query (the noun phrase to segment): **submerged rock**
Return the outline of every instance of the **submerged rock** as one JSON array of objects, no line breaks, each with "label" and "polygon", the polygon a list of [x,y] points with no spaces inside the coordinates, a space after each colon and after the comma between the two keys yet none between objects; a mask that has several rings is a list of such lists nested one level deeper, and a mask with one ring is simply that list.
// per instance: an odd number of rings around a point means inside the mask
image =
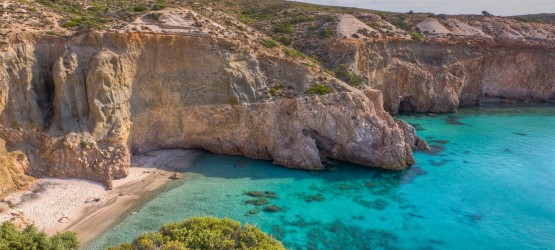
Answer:
[{"label": "submerged rock", "polygon": [[282,211],[282,209],[280,207],[273,205],[269,206],[264,207],[264,211],[266,212],[270,212],[273,213]]},{"label": "submerged rock", "polygon": [[263,198],[257,198],[259,199],[249,200],[245,201],[246,204],[250,204],[258,206],[263,206],[269,204],[269,201],[267,199]]},{"label": "submerged rock", "polygon": [[173,180],[177,180],[182,178],[182,175],[180,173],[176,172],[172,174],[169,178]]}]

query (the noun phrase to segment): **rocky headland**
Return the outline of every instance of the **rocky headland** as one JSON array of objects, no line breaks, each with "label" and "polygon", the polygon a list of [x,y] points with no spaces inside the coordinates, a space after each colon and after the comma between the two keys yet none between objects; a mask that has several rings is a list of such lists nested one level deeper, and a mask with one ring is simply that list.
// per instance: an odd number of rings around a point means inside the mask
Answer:
[{"label": "rocky headland", "polygon": [[240,155],[257,159],[266,159],[287,167],[317,170],[325,169],[323,161],[328,158],[392,170],[401,170],[414,163],[413,150],[428,148],[409,124],[394,119],[391,115],[401,111],[432,112],[454,112],[457,108],[492,101],[555,101],[555,26],[545,23],[491,16],[457,16],[387,13],[354,9],[325,7],[278,1],[261,1],[248,5],[240,1],[199,1],[194,3],[130,6],[83,5],[79,18],[65,9],[62,3],[41,4],[4,1],[0,14],[5,22],[0,28],[0,181],[0,196],[27,187],[34,177],[82,178],[103,183],[111,189],[112,180],[127,177],[131,156],[162,149],[201,149],[220,154]]}]

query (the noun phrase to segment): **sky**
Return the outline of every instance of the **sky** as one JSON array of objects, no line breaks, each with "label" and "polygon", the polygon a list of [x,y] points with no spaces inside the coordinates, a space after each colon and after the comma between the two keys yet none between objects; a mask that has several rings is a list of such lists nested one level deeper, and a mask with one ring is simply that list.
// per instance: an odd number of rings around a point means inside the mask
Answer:
[{"label": "sky", "polygon": [[530,14],[547,13],[555,13],[555,0],[296,0],[294,1],[325,5],[355,7],[377,10],[397,12],[407,12],[411,10],[418,12],[430,12],[438,14],[479,14],[484,10],[496,15],[500,15],[504,16]]}]

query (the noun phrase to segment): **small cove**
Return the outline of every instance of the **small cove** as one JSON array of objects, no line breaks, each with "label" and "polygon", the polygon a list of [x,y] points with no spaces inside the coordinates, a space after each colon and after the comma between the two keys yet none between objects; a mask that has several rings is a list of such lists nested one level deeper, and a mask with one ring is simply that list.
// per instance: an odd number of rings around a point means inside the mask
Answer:
[{"label": "small cove", "polygon": [[[158,229],[162,224],[196,216],[226,217],[258,226],[283,242],[286,247],[295,249],[555,249],[555,189],[552,184],[555,179],[555,107],[540,105],[516,107],[496,107],[465,109],[457,113],[433,116],[423,115],[403,115],[396,117],[415,125],[419,135],[430,143],[433,151],[416,153],[417,164],[402,172],[390,172],[365,168],[342,162],[330,163],[328,172],[312,172],[287,169],[265,161],[252,160],[240,157],[203,154],[184,175],[184,179],[172,183],[157,195],[137,207],[134,214],[125,217],[86,248],[99,249],[131,240],[142,233]],[[261,197],[251,197],[245,193],[249,191],[273,192],[275,196],[266,194]],[[264,206],[274,205],[280,208],[279,212],[264,212]]]}]

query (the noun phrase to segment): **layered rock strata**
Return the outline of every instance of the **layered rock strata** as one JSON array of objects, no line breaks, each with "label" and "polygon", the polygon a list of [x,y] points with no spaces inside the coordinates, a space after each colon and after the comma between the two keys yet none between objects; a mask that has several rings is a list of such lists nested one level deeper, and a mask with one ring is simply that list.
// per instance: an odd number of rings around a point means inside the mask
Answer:
[{"label": "layered rock strata", "polygon": [[486,44],[482,46],[468,46],[456,44],[404,42],[353,43],[343,40],[330,49],[332,57],[343,58],[343,62],[350,62],[354,70],[366,78],[369,86],[382,91],[384,98],[384,108],[393,114],[402,111],[429,112],[454,112],[460,107],[474,106],[485,102],[500,101],[518,101],[541,102],[555,101],[555,50],[542,47],[524,47],[512,45],[495,46]]},{"label": "layered rock strata", "polygon": [[[337,80],[293,60],[263,52],[253,52],[243,43],[197,34],[184,35],[135,33],[96,32],[68,38],[22,34],[11,37],[9,49],[0,55],[0,114],[1,120],[0,139],[5,141],[9,152],[21,151],[27,155],[30,175],[83,178],[101,182],[110,187],[112,179],[126,177],[131,154],[139,154],[154,150],[168,148],[201,148],[215,153],[238,155],[259,159],[267,159],[289,167],[307,169],[323,169],[322,159],[329,158],[389,169],[402,169],[414,162],[408,137],[414,138],[414,132],[401,127],[383,109],[381,92],[373,90],[354,90]],[[326,95],[306,95],[307,89],[316,84],[329,85],[333,92]],[[274,96],[268,91],[272,88],[279,88],[279,96]]]},{"label": "layered rock strata", "polygon": [[425,17],[420,14],[405,17],[415,23],[414,31],[411,35],[389,28],[388,23],[374,15],[357,15],[360,20],[377,23],[386,28],[377,33],[353,31],[342,29],[342,23],[353,23],[354,16],[340,19],[337,31],[341,36],[323,45],[321,54],[331,69],[341,64],[348,64],[353,73],[364,78],[367,86],[383,92],[385,109],[391,113],[402,111],[427,112],[454,112],[460,107],[474,106],[486,102],[555,102],[555,26],[547,24],[517,21],[509,18],[476,16],[461,16]]}]

